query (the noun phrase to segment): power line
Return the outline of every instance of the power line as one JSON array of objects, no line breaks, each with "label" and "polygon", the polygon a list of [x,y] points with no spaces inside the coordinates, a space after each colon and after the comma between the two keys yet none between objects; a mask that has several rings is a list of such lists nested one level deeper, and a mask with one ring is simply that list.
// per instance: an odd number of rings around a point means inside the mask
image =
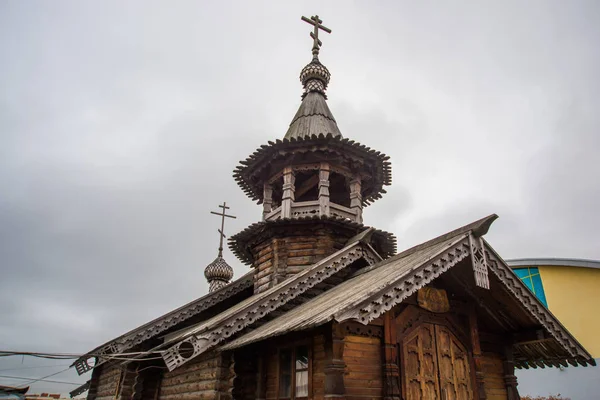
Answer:
[{"label": "power line", "polygon": [[58,364],[54,365],[34,366],[16,368],[0,369],[0,372],[11,371],[24,370],[31,369],[48,368],[59,367],[70,366],[70,364]]},{"label": "power line", "polygon": [[30,380],[32,381],[24,383],[23,386],[32,384],[36,382],[45,380],[45,379],[59,374],[65,372],[71,368],[72,367],[67,367],[67,368],[62,370],[48,375],[41,378],[35,379],[35,378]]},{"label": "power line", "polygon": [[[81,385],[81,383],[68,382],[64,381],[58,381],[43,379],[39,379],[35,381],[40,381],[52,383],[66,384],[73,385]],[[20,377],[12,376],[0,375],[0,378],[5,378],[21,380],[31,380],[31,378]]]},{"label": "power line", "polygon": [[[88,353],[84,354],[66,353],[52,353],[30,352],[13,351],[5,350],[0,350],[0,357],[17,356],[30,356],[40,358],[63,360],[74,359],[78,359],[84,356],[90,357],[97,357],[103,359],[109,360],[132,361],[136,361],[135,356],[155,354],[160,354],[160,352],[133,352],[123,353],[101,354]],[[151,358],[146,358],[146,360],[151,360],[160,359],[163,357],[155,357]]]}]

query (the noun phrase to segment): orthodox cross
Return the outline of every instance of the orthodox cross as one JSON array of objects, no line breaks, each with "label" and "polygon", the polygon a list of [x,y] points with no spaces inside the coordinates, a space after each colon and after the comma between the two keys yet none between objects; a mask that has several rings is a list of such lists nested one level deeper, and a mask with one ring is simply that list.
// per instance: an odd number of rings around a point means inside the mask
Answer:
[{"label": "orthodox cross", "polygon": [[318,38],[319,30],[320,29],[328,33],[333,32],[328,28],[320,24],[323,22],[320,18],[316,15],[309,18],[302,16],[301,19],[306,22],[314,26],[314,32],[309,33],[312,39],[313,37],[313,49],[312,47],[313,58],[316,59],[318,58],[319,50],[322,44],[321,40]]},{"label": "orthodox cross", "polygon": [[212,211],[209,213],[221,216],[222,221],[221,222],[221,229],[217,229],[220,234],[219,252],[217,256],[222,257],[223,245],[223,239],[226,237],[224,233],[224,227],[225,217],[236,219],[236,216],[228,215],[226,214],[226,210],[231,208],[227,206],[225,201],[222,205],[217,206],[221,208],[222,208],[222,212],[216,212]]}]

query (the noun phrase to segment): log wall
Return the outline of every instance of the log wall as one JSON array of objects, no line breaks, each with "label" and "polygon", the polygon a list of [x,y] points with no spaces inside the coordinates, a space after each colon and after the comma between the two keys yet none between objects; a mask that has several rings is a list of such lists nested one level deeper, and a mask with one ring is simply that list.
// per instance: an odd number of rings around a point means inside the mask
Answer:
[{"label": "log wall", "polygon": [[224,400],[231,399],[231,391],[234,374],[232,370],[233,366],[226,354],[211,352],[200,356],[188,363],[172,371],[164,373],[160,388],[159,395],[159,400],[207,400],[217,399]]},{"label": "log wall", "polygon": [[254,277],[255,281],[255,294],[266,290],[290,276],[299,272],[329,255],[341,249],[353,232],[343,235],[324,225],[317,225],[304,228],[300,226],[288,230],[283,234],[271,237],[253,245],[252,252],[255,261],[253,265],[256,270]]},{"label": "log wall", "polygon": [[344,376],[344,383],[346,391],[346,399],[351,400],[381,399],[383,395],[382,368],[382,346],[380,338],[349,335],[344,338],[344,348],[343,357],[346,364],[346,370]]},{"label": "log wall", "polygon": [[325,397],[325,366],[326,362],[325,343],[325,339],[324,335],[318,335],[313,338],[312,359],[312,384],[313,398],[316,400],[323,400]]},{"label": "log wall", "polygon": [[484,386],[487,400],[507,400],[507,392],[504,379],[503,359],[499,354],[488,352],[484,352],[482,356],[482,367],[484,379]]},{"label": "log wall", "polygon": [[105,369],[106,366],[102,366],[98,377],[94,400],[114,400],[117,396],[120,384],[122,371],[115,367],[109,367]]}]

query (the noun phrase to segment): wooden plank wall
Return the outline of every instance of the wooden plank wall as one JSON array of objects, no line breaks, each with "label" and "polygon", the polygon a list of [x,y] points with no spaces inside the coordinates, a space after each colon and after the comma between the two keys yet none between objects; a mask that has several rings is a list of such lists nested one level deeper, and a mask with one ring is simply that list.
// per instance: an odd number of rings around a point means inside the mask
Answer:
[{"label": "wooden plank wall", "polygon": [[102,369],[98,378],[98,383],[95,400],[114,400],[117,396],[117,391],[119,387],[121,378],[121,370],[115,367],[110,367],[105,370],[104,367],[106,366],[101,366]]},{"label": "wooden plank wall", "polygon": [[200,356],[186,364],[172,371],[164,373],[160,388],[159,397],[160,400],[194,400],[225,399],[230,398],[230,392],[228,391],[233,375],[230,369],[230,364],[221,353],[212,352]]},{"label": "wooden plank wall", "polygon": [[349,335],[345,337],[343,357],[346,364],[346,371],[344,377],[344,382],[346,390],[346,399],[351,400],[381,399],[383,395],[382,368],[382,346],[380,338]]},{"label": "wooden plank wall", "polygon": [[504,376],[503,361],[501,355],[490,352],[484,352],[482,356],[482,367],[484,375],[484,383],[487,400],[507,400],[507,392],[504,380]]}]

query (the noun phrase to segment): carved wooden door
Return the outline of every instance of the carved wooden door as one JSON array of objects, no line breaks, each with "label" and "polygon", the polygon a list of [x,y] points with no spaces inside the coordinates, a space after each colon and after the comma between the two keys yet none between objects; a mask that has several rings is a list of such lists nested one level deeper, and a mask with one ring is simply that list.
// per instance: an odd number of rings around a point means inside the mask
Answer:
[{"label": "carved wooden door", "polygon": [[447,327],[435,324],[437,353],[440,389],[442,396],[442,400],[468,400],[473,399],[470,376],[470,365],[468,355],[466,350],[456,337]]},{"label": "carved wooden door", "polygon": [[402,346],[403,363],[401,370],[403,377],[403,396],[405,400],[469,400],[473,399],[470,378],[470,366],[467,352],[464,347],[450,330],[444,326],[424,323],[403,339]]}]

